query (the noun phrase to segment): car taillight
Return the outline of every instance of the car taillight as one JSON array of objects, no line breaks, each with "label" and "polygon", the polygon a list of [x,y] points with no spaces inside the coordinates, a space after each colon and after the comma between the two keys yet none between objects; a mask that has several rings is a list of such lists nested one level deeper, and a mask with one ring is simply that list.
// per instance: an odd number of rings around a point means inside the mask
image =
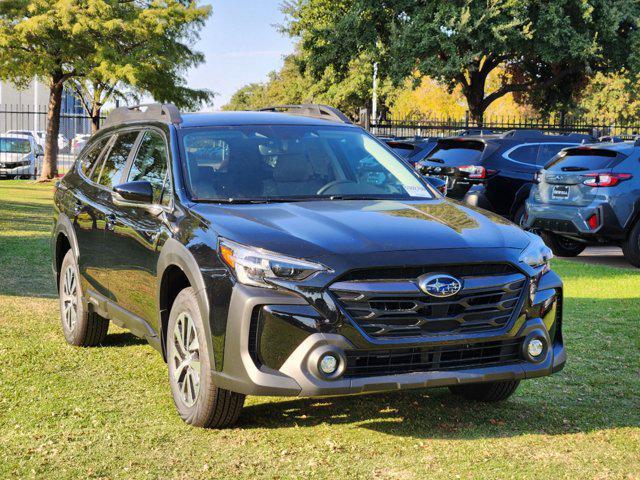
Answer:
[{"label": "car taillight", "polygon": [[471,166],[463,166],[459,167],[460,171],[468,174],[468,178],[475,179],[482,179],[486,178],[487,172],[485,168],[480,166],[469,165]]},{"label": "car taillight", "polygon": [[618,185],[622,181],[632,178],[632,175],[627,173],[596,174],[586,174],[587,179],[583,181],[583,184],[592,187],[610,187]]},{"label": "car taillight", "polygon": [[593,214],[588,218],[587,222],[591,230],[595,230],[599,225],[599,219],[597,214]]}]

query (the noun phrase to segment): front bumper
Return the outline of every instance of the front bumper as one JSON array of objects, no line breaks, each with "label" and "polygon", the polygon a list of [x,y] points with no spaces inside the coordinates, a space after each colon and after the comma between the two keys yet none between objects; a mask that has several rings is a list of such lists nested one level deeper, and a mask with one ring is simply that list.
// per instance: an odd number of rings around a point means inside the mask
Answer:
[{"label": "front bumper", "polygon": [[[533,335],[543,338],[548,347],[542,357],[535,362],[527,360],[524,352],[518,359],[508,364],[433,370],[394,374],[363,376],[338,375],[332,379],[324,377],[317,369],[319,358],[328,352],[336,353],[342,365],[346,365],[346,353],[362,351],[343,334],[315,329],[317,312],[303,299],[295,295],[235,284],[232,294],[224,350],[223,370],[214,372],[214,381],[219,387],[249,395],[288,396],[318,396],[351,394],[454,385],[483,382],[532,378],[549,375],[562,369],[567,359],[561,333],[561,284],[554,273],[553,280],[546,285],[542,282],[529,308],[519,316],[510,328],[492,336],[488,333],[483,341],[504,341],[528,338]],[[278,306],[268,310],[273,322],[278,323],[278,335],[271,336],[268,346],[269,356],[265,363],[255,348],[256,334],[269,338],[268,328],[255,332],[256,313],[265,305]],[[451,340],[430,338],[423,345],[434,348],[468,344],[473,340]],[[368,348],[378,349],[382,353],[403,345],[381,345],[369,344]],[[293,343],[296,348],[286,348]]]},{"label": "front bumper", "polygon": [[[591,241],[601,241],[604,237],[611,238],[625,238],[624,228],[620,224],[615,213],[609,204],[605,202],[596,201],[584,206],[574,206],[540,203],[530,198],[526,203],[527,216],[525,227],[543,231],[547,231],[566,236]],[[594,215],[597,216],[599,223],[597,228],[591,229],[587,220]]]}]

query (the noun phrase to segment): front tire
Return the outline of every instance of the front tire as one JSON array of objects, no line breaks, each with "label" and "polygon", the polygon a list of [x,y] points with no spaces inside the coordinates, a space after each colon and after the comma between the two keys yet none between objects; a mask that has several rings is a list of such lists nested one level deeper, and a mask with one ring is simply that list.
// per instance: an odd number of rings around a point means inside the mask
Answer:
[{"label": "front tire", "polygon": [[212,353],[208,349],[203,323],[194,290],[189,287],[181,291],[176,298],[171,309],[166,337],[167,356],[170,386],[175,405],[181,418],[190,425],[208,428],[223,428],[231,426],[236,422],[244,403],[245,396],[234,392],[216,387],[212,378],[213,366]]},{"label": "front tire", "polygon": [[59,292],[59,297],[62,327],[65,338],[68,343],[75,346],[90,347],[100,345],[108,333],[109,320],[102,318],[94,312],[90,312],[84,307],[79,273],[77,262],[72,250],[67,250],[60,269]]},{"label": "front tire", "polygon": [[542,232],[540,235],[547,246],[551,249],[555,256],[564,257],[576,257],[586,249],[586,245],[580,242],[548,232]]},{"label": "front tire", "polygon": [[640,221],[638,221],[631,230],[628,237],[622,245],[623,253],[627,261],[632,265],[636,267],[640,268]]},{"label": "front tire", "polygon": [[512,380],[510,381],[504,381],[452,386],[448,388],[453,394],[470,400],[484,402],[499,402],[508,399],[518,388],[520,380]]}]

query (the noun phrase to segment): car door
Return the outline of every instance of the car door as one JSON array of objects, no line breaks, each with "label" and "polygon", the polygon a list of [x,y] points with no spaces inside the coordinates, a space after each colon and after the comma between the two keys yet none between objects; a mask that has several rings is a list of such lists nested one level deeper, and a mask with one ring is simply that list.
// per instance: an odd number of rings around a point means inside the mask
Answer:
[{"label": "car door", "polygon": [[117,212],[113,229],[107,232],[107,242],[113,250],[119,252],[112,259],[109,281],[111,295],[115,302],[111,316],[116,319],[120,318],[127,327],[139,336],[149,336],[158,331],[157,318],[157,265],[160,247],[170,234],[167,224],[167,216],[172,203],[171,184],[166,137],[160,130],[150,129],[143,132],[130,161],[130,166],[123,181],[149,181],[153,187],[154,197],[151,205],[121,205]]},{"label": "car door", "polygon": [[141,130],[135,130],[124,130],[117,133],[111,143],[109,150],[105,155],[99,166],[95,168],[92,177],[97,190],[94,199],[93,205],[98,224],[94,246],[96,254],[93,260],[96,274],[99,280],[100,293],[108,299],[113,300],[109,284],[109,273],[114,267],[114,258],[121,254],[106,234],[113,230],[118,208],[113,202],[112,193],[113,187],[121,182],[130,154]]},{"label": "car door", "polygon": [[108,135],[96,140],[78,160],[77,175],[69,176],[69,182],[75,181],[73,187],[69,191],[72,195],[66,212],[72,223],[77,241],[79,250],[77,258],[82,288],[85,294],[91,295],[95,294],[105,298],[108,294],[107,279],[104,271],[101,248],[106,224],[106,211],[103,205],[104,190],[97,182],[102,166],[102,162],[107,154],[115,137]]}]

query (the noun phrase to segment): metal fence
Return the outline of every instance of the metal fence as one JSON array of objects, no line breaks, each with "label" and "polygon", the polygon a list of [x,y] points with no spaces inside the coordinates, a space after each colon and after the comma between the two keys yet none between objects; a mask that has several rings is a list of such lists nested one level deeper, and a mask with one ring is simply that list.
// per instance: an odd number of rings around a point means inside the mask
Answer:
[{"label": "metal fence", "polygon": [[[14,172],[13,168],[18,168],[20,162],[26,162],[28,147],[25,142],[18,142],[16,138],[8,140],[15,135],[28,136],[35,141],[35,148],[39,147],[43,149],[46,141],[46,133],[48,122],[46,106],[0,104],[0,170],[7,168],[4,172]],[[64,173],[69,169],[87,137],[91,132],[91,119],[87,114],[69,113],[62,111],[60,119],[60,127],[58,139],[59,156],[58,161],[58,173]],[[43,156],[35,156],[35,172],[41,171]],[[29,176],[22,173],[26,169],[19,169],[20,176]],[[34,175],[34,171],[28,175]]]},{"label": "metal fence", "polygon": [[604,119],[567,116],[553,116],[545,118],[528,118],[513,116],[487,116],[481,125],[471,120],[469,115],[459,118],[428,116],[399,119],[381,119],[376,122],[368,119],[367,112],[362,112],[360,122],[364,125],[375,135],[394,137],[435,136],[435,137],[456,135],[468,131],[491,131],[498,132],[516,129],[533,129],[542,131],[546,133],[581,133],[590,134],[596,137],[609,136],[618,136],[624,139],[631,139],[640,133],[640,122],[622,122]]}]

